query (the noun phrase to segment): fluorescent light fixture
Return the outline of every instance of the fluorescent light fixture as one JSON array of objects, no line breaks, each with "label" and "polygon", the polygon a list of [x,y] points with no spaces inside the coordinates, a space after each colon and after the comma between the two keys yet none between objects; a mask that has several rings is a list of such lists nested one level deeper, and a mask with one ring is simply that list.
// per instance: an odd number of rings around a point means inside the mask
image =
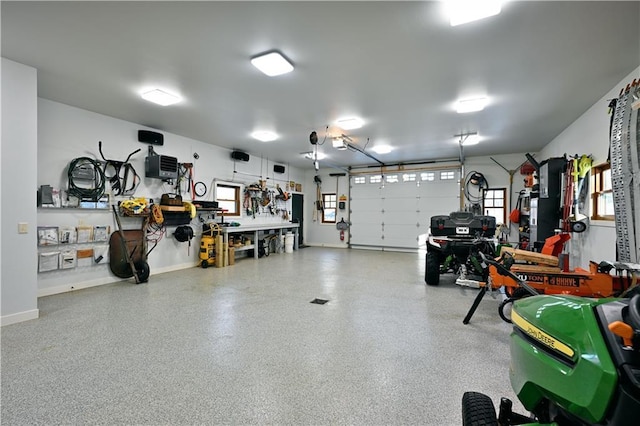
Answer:
[{"label": "fluorescent light fixture", "polygon": [[278,135],[273,132],[269,131],[256,131],[251,134],[251,137],[263,142],[269,142],[274,140],[278,138]]},{"label": "fluorescent light fixture", "polygon": [[146,100],[163,106],[167,106],[181,101],[181,98],[177,96],[160,89],[154,89],[140,94],[142,98]]},{"label": "fluorescent light fixture", "polygon": [[347,145],[344,140],[343,138],[334,138],[332,141],[333,148],[335,148],[339,150],[345,150],[347,149]]},{"label": "fluorescent light fixture", "polygon": [[280,75],[291,72],[294,68],[292,64],[278,52],[274,51],[252,58],[251,63],[258,69],[266,75],[271,77]]},{"label": "fluorescent light fixture", "polygon": [[464,24],[499,14],[501,10],[502,1],[492,0],[445,0],[445,7],[450,20],[450,25],[455,26]]},{"label": "fluorescent light fixture", "polygon": [[352,117],[350,118],[346,118],[338,120],[336,123],[341,129],[346,130],[350,130],[357,129],[362,127],[364,123],[363,123],[362,119],[356,117]]},{"label": "fluorescent light fixture", "polygon": [[486,106],[488,102],[487,98],[483,97],[478,98],[459,100],[456,104],[456,111],[459,113],[464,113],[475,112],[483,110]]},{"label": "fluorescent light fixture", "polygon": [[371,149],[378,154],[385,154],[389,153],[394,149],[389,145],[377,145],[371,148]]}]

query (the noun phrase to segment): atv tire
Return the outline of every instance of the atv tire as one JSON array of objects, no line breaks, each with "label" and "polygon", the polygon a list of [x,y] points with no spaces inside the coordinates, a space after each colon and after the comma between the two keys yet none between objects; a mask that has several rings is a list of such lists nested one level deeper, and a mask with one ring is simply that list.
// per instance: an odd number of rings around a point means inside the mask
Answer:
[{"label": "atv tire", "polygon": [[433,252],[426,252],[425,273],[425,281],[427,285],[435,286],[439,284],[440,273],[440,269],[439,258],[438,254]]},{"label": "atv tire", "polygon": [[496,413],[494,405],[490,397],[481,393],[475,392],[464,392],[462,399],[462,412],[463,426],[496,426],[498,425]]}]

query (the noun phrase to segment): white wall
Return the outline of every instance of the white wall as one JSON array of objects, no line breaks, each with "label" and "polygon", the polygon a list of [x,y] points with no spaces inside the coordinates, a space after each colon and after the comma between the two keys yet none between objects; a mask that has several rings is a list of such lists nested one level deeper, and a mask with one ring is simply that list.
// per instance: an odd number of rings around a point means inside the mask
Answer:
[{"label": "white wall", "polygon": [[[102,141],[105,158],[123,161],[129,153],[139,148],[143,149],[132,157],[131,162],[143,181],[134,195],[158,200],[162,193],[174,192],[174,188],[157,179],[144,178],[144,159],[148,154],[148,145],[137,141],[137,130],[149,128],[44,99],[38,99],[38,168],[37,185],[49,184],[54,187],[67,188],[66,170],[71,159],[84,156],[99,159],[98,141]],[[283,186],[289,181],[302,182],[304,173],[285,164],[285,174],[273,174],[273,162],[251,156],[249,162],[235,162],[236,171],[228,149],[161,131],[164,135],[164,146],[154,146],[154,150],[159,154],[177,157],[179,162],[194,162],[195,180],[206,183],[208,192],[202,199],[213,200],[211,189],[213,179],[243,183],[257,182],[260,176],[267,177],[268,187],[274,187],[276,182]],[[116,281],[107,264],[95,264],[89,267],[55,271],[37,274],[39,295],[51,294]],[[179,243],[171,236],[176,227],[167,227],[167,234],[150,255],[148,260],[152,274],[193,266],[198,263],[198,257],[200,222],[196,219],[191,223],[197,236],[192,240],[190,250],[187,243]],[[115,231],[115,222],[111,211],[64,210],[38,209],[38,225],[45,226],[110,225]],[[224,219],[245,224],[286,222],[278,216],[262,213],[255,218],[246,216]],[[127,228],[138,228],[142,220],[135,218],[125,218],[123,225]],[[183,200],[190,200],[190,195],[183,193]],[[194,152],[200,156],[196,161],[193,156]]]},{"label": "white wall", "polygon": [[[33,68],[2,58],[1,67],[1,78],[2,108],[0,193],[2,201],[0,217],[1,222],[0,293],[0,324],[5,325],[38,317],[37,301],[36,250],[35,228],[37,223],[35,200],[37,157],[37,71]],[[18,222],[28,223],[28,234],[18,234]]]},{"label": "white wall", "polygon": [[[618,97],[620,90],[635,79],[640,78],[640,66],[616,85],[588,110],[573,123],[541,150],[539,157],[543,159],[565,155],[584,154],[592,154],[594,161],[594,165],[601,164],[607,160],[609,145],[609,128],[610,116],[608,112],[609,100]],[[601,221],[592,221],[588,229],[582,234],[572,234],[573,238],[570,242],[570,248],[572,266],[580,266],[587,269],[590,260],[597,262],[604,260],[615,261],[615,228],[613,222]]]},{"label": "white wall", "polygon": [[[348,229],[345,233],[344,241],[340,241],[340,231],[336,229],[336,224],[326,224],[322,223],[322,212],[317,211],[315,203],[317,198],[316,193],[317,188],[314,179],[316,172],[312,169],[306,171],[303,189],[305,190],[305,202],[304,237],[306,245],[343,248],[348,248]],[[343,170],[331,168],[321,168],[317,173],[321,180],[321,193],[336,193],[336,187],[338,197],[343,194],[349,197],[349,179],[348,175],[338,178],[329,176],[332,173],[344,173]],[[349,221],[349,201],[347,200],[345,210],[338,210],[336,217],[339,222],[343,217],[345,221]]]}]

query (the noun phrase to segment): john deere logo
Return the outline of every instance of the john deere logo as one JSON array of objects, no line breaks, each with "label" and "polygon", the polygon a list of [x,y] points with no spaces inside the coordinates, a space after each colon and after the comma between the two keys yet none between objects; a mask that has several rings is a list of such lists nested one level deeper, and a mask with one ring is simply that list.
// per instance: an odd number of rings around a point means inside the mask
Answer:
[{"label": "john deere logo", "polygon": [[554,350],[572,359],[575,353],[569,346],[568,346],[526,321],[514,310],[512,313],[511,318],[514,325],[515,325],[526,334],[549,348]]}]

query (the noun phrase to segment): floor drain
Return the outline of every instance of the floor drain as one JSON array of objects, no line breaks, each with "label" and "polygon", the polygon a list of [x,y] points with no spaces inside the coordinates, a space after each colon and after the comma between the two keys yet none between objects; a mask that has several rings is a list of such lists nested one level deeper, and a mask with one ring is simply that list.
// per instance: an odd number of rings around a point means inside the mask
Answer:
[{"label": "floor drain", "polygon": [[324,304],[328,302],[330,300],[320,299],[317,298],[313,300],[310,303],[323,305]]}]

